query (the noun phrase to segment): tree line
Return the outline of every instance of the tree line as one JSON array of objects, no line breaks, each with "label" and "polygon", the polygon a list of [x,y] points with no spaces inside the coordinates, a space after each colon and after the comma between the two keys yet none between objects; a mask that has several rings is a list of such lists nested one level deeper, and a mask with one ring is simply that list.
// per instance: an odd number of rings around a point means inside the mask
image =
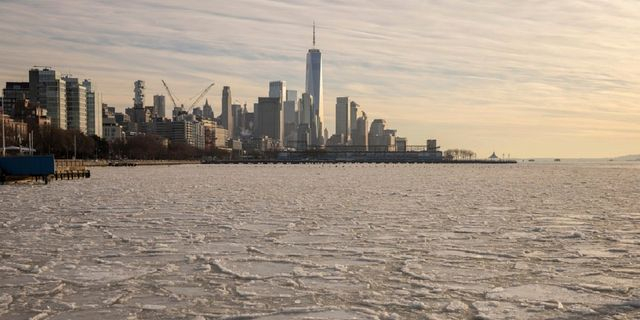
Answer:
[{"label": "tree line", "polygon": [[[206,155],[214,155],[223,158],[226,154],[224,150],[216,149],[201,150],[191,145],[184,143],[168,143],[166,139],[155,135],[139,135],[115,140],[110,142],[95,135],[87,135],[79,130],[55,128],[49,125],[29,127],[28,131],[33,133],[33,146],[36,154],[51,154],[60,159],[70,159],[74,156],[78,159],[125,159],[148,160],[197,160]],[[28,135],[26,136],[13,126],[5,126],[5,132],[6,146],[28,146]]]},{"label": "tree line", "polygon": [[477,157],[476,153],[470,150],[462,149],[450,149],[445,151],[444,150],[443,156],[445,160],[473,160]]}]

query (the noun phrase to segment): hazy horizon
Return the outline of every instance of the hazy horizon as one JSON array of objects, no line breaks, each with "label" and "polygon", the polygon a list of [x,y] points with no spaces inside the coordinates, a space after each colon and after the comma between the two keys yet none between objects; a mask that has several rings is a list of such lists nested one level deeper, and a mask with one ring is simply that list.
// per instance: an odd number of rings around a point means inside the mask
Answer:
[{"label": "hazy horizon", "polygon": [[93,79],[105,102],[122,110],[132,104],[133,80],[146,80],[147,105],[151,105],[153,94],[166,94],[159,80],[164,79],[183,102],[201,92],[212,80],[217,84],[206,96],[219,116],[222,86],[230,85],[233,99],[252,106],[259,96],[267,96],[269,80],[285,80],[289,89],[304,91],[305,55],[312,44],[311,27],[314,19],[318,25],[317,47],[323,52],[325,120],[330,132],[334,132],[335,98],[348,95],[362,106],[371,120],[382,117],[412,144],[423,144],[427,138],[437,138],[442,147],[474,149],[481,159],[494,152],[517,158],[606,158],[640,153],[640,75],[635,68],[640,57],[640,4],[634,1],[616,0],[600,3],[591,1],[533,2],[514,6],[512,2],[495,0],[486,2],[409,0],[398,4],[385,1],[333,1],[326,3],[287,0],[215,2],[185,1],[179,3],[148,1],[116,1],[0,2],[0,56],[0,82],[25,81],[32,65],[50,65],[60,72]]}]

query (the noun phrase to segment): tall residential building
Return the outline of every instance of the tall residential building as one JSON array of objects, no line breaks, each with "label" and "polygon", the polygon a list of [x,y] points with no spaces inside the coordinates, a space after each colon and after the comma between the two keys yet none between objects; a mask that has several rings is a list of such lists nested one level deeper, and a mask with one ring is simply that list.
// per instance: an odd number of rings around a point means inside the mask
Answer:
[{"label": "tall residential building", "polygon": [[144,106],[145,98],[145,82],[141,80],[134,81],[134,97],[133,99],[134,105],[130,112],[130,117],[132,122],[137,124],[142,123],[146,123],[150,121],[152,117],[151,111]]},{"label": "tall residential building", "polygon": [[166,103],[165,96],[163,95],[154,95],[153,99],[153,103],[155,115],[155,117],[162,119],[166,119]]},{"label": "tall residential building", "polygon": [[133,99],[134,103],[134,107],[144,108],[145,96],[144,92],[145,88],[145,82],[141,80],[138,80],[134,82],[134,97]]},{"label": "tall residential building", "polygon": [[85,79],[82,84],[86,90],[86,100],[87,122],[87,134],[102,137],[103,133],[102,126],[102,104],[101,97],[95,90],[93,83],[89,79]]},{"label": "tall residential building", "polygon": [[222,109],[221,118],[222,126],[229,131],[230,137],[234,131],[234,122],[232,110],[231,106],[232,104],[231,90],[229,86],[224,86],[223,88],[221,105]]},{"label": "tall residential building", "polygon": [[207,98],[203,107],[203,119],[208,120],[213,120],[214,118],[214,114],[212,106],[209,103]]},{"label": "tall residential building", "polygon": [[87,89],[79,82],[78,78],[64,77],[63,79],[66,83],[67,120],[67,128],[70,129],[79,130],[80,132],[87,133]]},{"label": "tall residential building", "polygon": [[269,84],[269,97],[274,98],[276,97],[281,98],[281,101],[286,101],[286,82],[284,81],[271,81]]},{"label": "tall residential building", "polygon": [[29,99],[29,82],[6,82],[6,86],[3,90],[3,109],[4,107],[3,113],[11,117],[15,117],[16,102],[19,100]]},{"label": "tall residential building", "polygon": [[67,113],[66,90],[66,83],[52,68],[44,68],[42,69],[34,68],[29,71],[29,98],[31,102],[38,103],[47,110],[47,114],[51,120],[51,125],[56,128],[67,129]]},{"label": "tall residential building", "polygon": [[267,137],[283,142],[284,134],[284,128],[283,123],[284,121],[281,102],[279,97],[259,97],[255,112],[255,137]]},{"label": "tall residential building", "polygon": [[351,114],[350,105],[350,101],[349,97],[338,97],[336,100],[336,113],[335,117],[336,121],[335,134],[338,135],[342,135],[345,143],[350,142],[351,128],[351,120],[350,118]]},{"label": "tall residential building", "polygon": [[317,145],[323,135],[322,129],[324,120],[323,111],[323,87],[322,64],[322,56],[320,50],[315,48],[315,24],[314,22],[313,31],[313,44],[314,48],[310,49],[307,54],[306,65],[306,79],[305,92],[311,94],[314,101],[312,113],[315,119],[311,119],[311,143]]}]

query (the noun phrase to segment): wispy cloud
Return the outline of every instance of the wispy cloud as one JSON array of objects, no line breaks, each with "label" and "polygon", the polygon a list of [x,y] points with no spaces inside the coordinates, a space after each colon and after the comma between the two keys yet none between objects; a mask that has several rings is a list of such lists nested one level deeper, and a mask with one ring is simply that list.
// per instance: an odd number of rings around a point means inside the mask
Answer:
[{"label": "wispy cloud", "polygon": [[130,105],[134,79],[147,80],[149,95],[163,92],[159,79],[166,79],[178,96],[188,99],[214,80],[218,86],[208,97],[219,113],[220,86],[231,85],[234,99],[251,104],[267,91],[268,80],[285,79],[290,87],[300,90],[304,87],[305,53],[311,45],[311,24],[314,19],[318,25],[318,45],[324,55],[326,121],[331,129],[336,96],[350,95],[365,108],[370,117],[383,117],[412,143],[420,144],[428,137],[436,137],[446,146],[466,146],[483,154],[495,150],[515,155],[564,156],[599,156],[640,152],[640,43],[640,4],[631,0],[594,1],[586,0],[513,2],[505,0],[477,1],[406,0],[399,3],[380,0],[330,1],[293,0],[179,1],[2,1],[0,13],[0,81],[24,80],[31,65],[54,65],[58,70],[92,78],[99,84],[105,101],[123,107]]}]

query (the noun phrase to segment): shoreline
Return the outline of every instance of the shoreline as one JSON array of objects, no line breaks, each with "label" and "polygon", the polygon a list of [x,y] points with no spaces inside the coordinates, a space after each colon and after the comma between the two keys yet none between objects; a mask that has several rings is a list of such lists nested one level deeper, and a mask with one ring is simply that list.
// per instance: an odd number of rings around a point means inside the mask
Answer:
[{"label": "shoreline", "polygon": [[221,160],[205,161],[201,164],[234,164],[238,165],[245,164],[516,164],[519,162],[515,160],[502,160],[498,161],[484,160],[418,160],[388,159],[358,160],[342,159],[332,160],[311,160],[307,159],[301,160],[287,160],[268,159],[264,160]]},{"label": "shoreline", "polygon": [[122,166],[154,166],[173,165],[194,164],[198,164],[203,163],[199,160],[116,160],[84,160],[84,165],[88,167],[99,167]]}]

